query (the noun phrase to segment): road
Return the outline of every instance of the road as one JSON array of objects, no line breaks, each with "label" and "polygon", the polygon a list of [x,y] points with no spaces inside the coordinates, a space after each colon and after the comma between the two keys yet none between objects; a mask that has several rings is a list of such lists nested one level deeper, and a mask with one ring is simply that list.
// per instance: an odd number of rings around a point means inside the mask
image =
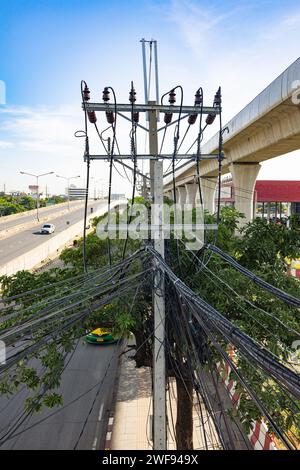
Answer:
[{"label": "road", "polygon": [[[48,221],[55,225],[55,232],[50,235],[41,235],[39,231],[42,224],[37,223],[35,226],[28,229],[25,229],[9,237],[2,240],[0,238],[0,266],[5,264],[23,254],[36,247],[47,240],[47,237],[52,237],[65,230],[67,227],[83,219],[84,207],[74,210],[69,213],[56,217],[55,216]],[[100,202],[94,201],[89,203],[89,215],[91,207],[95,211],[106,206],[107,202],[102,201]],[[67,220],[71,224],[67,225]]]},{"label": "road", "polygon": [[[7,230],[14,227],[18,225],[27,224],[28,222],[32,222],[36,221],[36,211],[34,210],[28,213],[23,215],[21,213],[17,216],[12,216],[0,217],[0,234],[2,230]],[[67,204],[59,204],[51,206],[45,208],[41,208],[40,213],[40,218],[48,217],[50,216],[54,216],[58,213],[64,210],[67,210]],[[82,208],[84,203],[79,201],[70,202],[70,210],[72,211],[74,206],[78,206],[82,203]]]},{"label": "road", "polygon": [[[12,438],[0,446],[0,450],[13,450],[72,450],[83,430],[82,435],[76,448],[85,450],[98,449],[104,449],[108,415],[112,400],[114,383],[118,362],[119,345],[97,346],[85,344],[81,338],[73,355],[69,356],[70,360],[62,376],[62,381],[60,389],[64,401],[63,408],[56,407],[51,410],[47,409],[34,415],[23,423],[16,432],[20,434]],[[3,436],[18,418],[23,410],[23,404],[28,392],[24,390],[10,399],[0,396],[0,444]]]}]

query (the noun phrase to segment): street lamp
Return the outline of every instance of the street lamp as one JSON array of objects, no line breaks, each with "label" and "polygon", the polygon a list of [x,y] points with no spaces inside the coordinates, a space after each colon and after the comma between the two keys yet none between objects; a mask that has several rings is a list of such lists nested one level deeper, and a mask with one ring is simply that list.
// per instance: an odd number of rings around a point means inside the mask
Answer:
[{"label": "street lamp", "polygon": [[66,181],[67,179],[67,189],[68,205],[68,210],[70,210],[70,197],[69,193],[70,185],[70,180],[73,179],[80,178],[80,175],[69,177],[62,176],[60,175],[56,175],[56,177],[65,179]]},{"label": "street lamp", "polygon": [[36,207],[37,221],[39,221],[39,178],[43,176],[49,175],[54,173],[53,171],[37,175],[21,171],[20,172],[21,174],[31,176],[35,178],[36,178],[37,194]]},{"label": "street lamp", "polygon": [[97,185],[97,183],[101,183],[101,198],[103,198],[103,178],[101,178],[91,177],[91,181],[92,179],[94,183],[94,199],[98,198],[96,196],[97,192],[99,198],[99,191]]}]

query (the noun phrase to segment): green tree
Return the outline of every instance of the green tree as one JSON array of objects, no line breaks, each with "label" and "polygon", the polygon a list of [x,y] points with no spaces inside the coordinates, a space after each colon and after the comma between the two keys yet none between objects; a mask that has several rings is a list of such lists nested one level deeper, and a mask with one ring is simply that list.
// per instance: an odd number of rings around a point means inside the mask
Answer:
[{"label": "green tree", "polygon": [[[178,265],[176,241],[172,239],[167,245],[168,261],[176,273],[204,299],[240,328],[283,360],[288,359],[293,338],[292,329],[300,332],[299,321],[293,309],[278,301],[232,268],[214,254],[206,255],[204,266],[197,270],[190,254],[180,247],[179,254],[180,266]],[[58,337],[37,354],[45,369],[45,374],[39,378],[26,361],[19,365],[15,373],[1,382],[0,389],[4,393],[13,393],[23,382],[34,392],[27,404],[28,409],[39,409],[42,405],[51,406],[60,402],[60,397],[55,392],[60,376],[65,353],[73,347],[75,339],[86,329],[109,322],[117,333],[124,335],[133,332],[136,339],[136,366],[150,365],[152,360],[152,336],[148,334],[153,330],[152,293],[152,279],[129,290],[124,297],[94,311],[84,322]],[[214,243],[265,280],[300,298],[299,282],[287,276],[285,270],[285,258],[296,256],[300,245],[298,231],[255,220],[238,233],[237,220],[242,216],[231,208],[222,208],[218,235],[208,232],[207,243]],[[0,279],[4,296],[15,295],[38,287],[49,286],[49,291],[59,294],[65,292],[61,287],[55,287],[55,282],[82,274],[82,240],[78,240],[71,249],[64,250],[60,257],[68,267],[39,274],[21,272],[16,275]],[[175,375],[178,389],[178,418],[176,429],[178,447],[184,449],[192,448],[192,404],[189,396],[192,391],[188,373],[185,369],[189,351],[180,352],[176,348],[169,351],[173,361],[168,368],[168,375]],[[239,355],[238,366],[262,401],[267,402],[280,421],[280,425],[288,432],[291,426],[290,402],[275,385],[261,371],[256,371]],[[15,300],[12,309],[18,306],[17,316],[8,316],[0,328],[16,325],[25,315],[34,315],[43,305],[47,305],[47,300],[33,295]],[[90,269],[107,266],[107,241],[100,239],[93,233],[87,236],[87,256]],[[241,402],[239,410],[245,429],[249,429],[251,420],[260,418],[260,413],[242,389]],[[124,240],[111,240],[113,262],[119,261],[123,257]],[[129,239],[125,256],[137,249],[141,242]],[[169,343],[176,345],[176,334],[170,329]],[[178,378],[174,371],[177,367],[181,367],[184,380]],[[215,217],[206,213],[206,222],[215,223]],[[138,260],[134,268],[137,273],[142,267],[142,261]],[[47,393],[41,397],[40,387],[46,387]],[[136,294],[138,299],[133,309],[133,299]],[[73,292],[77,288],[71,286],[66,290]],[[94,226],[100,221],[98,217],[94,222]],[[39,331],[40,337],[46,332]],[[203,353],[204,364],[206,359]]]},{"label": "green tree", "polygon": [[[295,309],[276,299],[233,268],[214,253],[203,259],[203,264],[198,273],[193,258],[184,249],[181,252],[179,269],[173,243],[173,255],[169,258],[173,268],[184,281],[189,286],[239,328],[284,361],[289,360],[292,352],[291,347],[295,337],[293,330],[300,333],[300,322]],[[207,242],[214,243],[235,258],[240,263],[271,284],[295,296],[300,298],[300,288],[299,281],[286,275],[286,258],[293,258],[299,256],[300,236],[298,229],[290,229],[258,219],[248,224],[241,230],[237,231],[237,221],[240,216],[233,208],[223,208],[221,212],[221,221],[217,237],[210,233]],[[239,369],[257,395],[276,417],[282,429],[288,433],[291,427],[291,418],[299,427],[300,421],[299,413],[289,411],[295,407],[292,402],[275,383],[264,374],[250,366],[241,355],[237,353]],[[252,421],[261,418],[261,413],[240,386],[242,392],[239,412],[246,430],[248,431]],[[215,222],[215,217],[207,214],[207,220],[211,223]],[[220,341],[225,350],[227,346],[220,336]],[[237,380],[232,372],[232,379]],[[216,354],[215,361],[220,360]],[[186,400],[186,407],[190,406]]]}]

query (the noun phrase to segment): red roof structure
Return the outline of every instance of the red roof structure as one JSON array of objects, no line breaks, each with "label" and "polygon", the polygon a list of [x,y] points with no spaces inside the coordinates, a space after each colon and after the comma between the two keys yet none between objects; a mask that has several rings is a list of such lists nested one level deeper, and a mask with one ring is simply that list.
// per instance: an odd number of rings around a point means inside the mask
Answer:
[{"label": "red roof structure", "polygon": [[[271,202],[300,202],[300,181],[272,180],[257,180],[255,187],[255,198],[257,202],[262,202],[266,203]],[[235,193],[232,180],[222,182],[221,202],[234,203],[235,197]],[[250,194],[243,194],[243,190],[242,188],[238,191],[244,196],[250,197]]]},{"label": "red roof structure", "polygon": [[268,180],[257,180],[256,182],[255,189],[257,197],[256,198],[257,202],[300,202],[300,181]]}]

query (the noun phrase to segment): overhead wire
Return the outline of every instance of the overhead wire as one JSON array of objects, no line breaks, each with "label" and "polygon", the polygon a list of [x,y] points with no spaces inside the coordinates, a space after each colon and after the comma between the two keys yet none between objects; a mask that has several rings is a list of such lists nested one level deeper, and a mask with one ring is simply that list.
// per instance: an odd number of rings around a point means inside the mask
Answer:
[{"label": "overhead wire", "polygon": [[87,273],[86,245],[86,235],[87,215],[88,203],[89,193],[90,171],[90,162],[89,141],[87,127],[87,119],[88,115],[86,107],[86,97],[84,94],[83,84],[87,90],[87,83],[83,79],[81,82],[81,91],[82,101],[84,109],[85,135],[85,149],[86,171],[86,182],[84,206],[84,217],[83,240],[83,268],[85,273]]}]

